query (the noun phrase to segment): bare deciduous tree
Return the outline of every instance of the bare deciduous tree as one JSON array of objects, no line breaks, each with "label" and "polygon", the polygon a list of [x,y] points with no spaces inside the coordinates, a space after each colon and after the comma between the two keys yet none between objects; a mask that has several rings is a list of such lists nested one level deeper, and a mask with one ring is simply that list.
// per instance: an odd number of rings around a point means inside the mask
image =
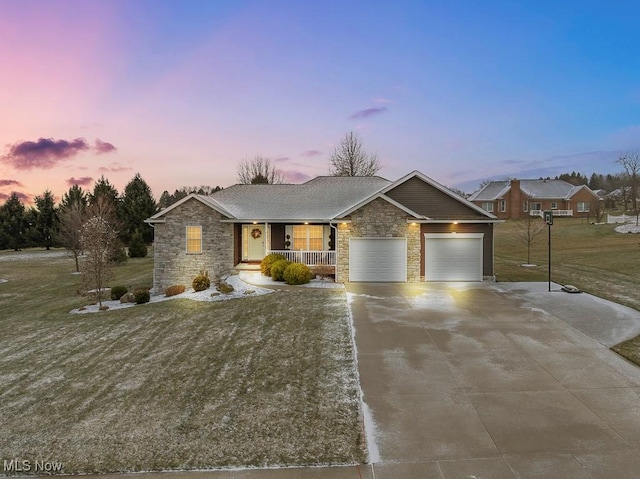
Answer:
[{"label": "bare deciduous tree", "polygon": [[[516,231],[517,236],[527,245],[527,264],[531,264],[530,254],[531,246],[536,237],[538,237],[544,230],[546,225],[542,218],[538,216],[532,216],[529,214],[518,220],[516,219],[518,227]],[[528,196],[526,200],[529,200]]]},{"label": "bare deciduous tree", "polygon": [[81,240],[82,229],[85,218],[85,209],[81,202],[74,202],[63,208],[61,208],[59,213],[60,225],[58,233],[58,238],[62,245],[72,253],[75,261],[76,272],[80,272],[79,265],[79,257],[82,251]]},{"label": "bare deciduous tree", "polygon": [[330,158],[331,170],[331,175],[336,176],[375,176],[381,168],[379,160],[376,154],[368,154],[363,149],[362,141],[356,133],[352,131],[346,134],[335,149]]},{"label": "bare deciduous tree", "polygon": [[112,278],[114,263],[113,259],[114,253],[114,249],[118,243],[117,232],[105,219],[99,216],[92,216],[83,226],[80,241],[81,247],[85,253],[85,257],[82,263],[83,282],[87,289],[95,289],[100,309],[102,306],[103,295],[107,282]]},{"label": "bare deciduous tree", "polygon": [[243,160],[238,167],[237,172],[237,179],[240,184],[280,184],[285,183],[285,178],[281,171],[271,164],[271,160],[257,155],[253,160]]},{"label": "bare deciduous tree", "polygon": [[617,163],[624,168],[628,183],[633,210],[636,214],[637,217],[639,213],[637,201],[638,193],[638,184],[640,177],[640,154],[636,152],[624,154],[618,158]]}]

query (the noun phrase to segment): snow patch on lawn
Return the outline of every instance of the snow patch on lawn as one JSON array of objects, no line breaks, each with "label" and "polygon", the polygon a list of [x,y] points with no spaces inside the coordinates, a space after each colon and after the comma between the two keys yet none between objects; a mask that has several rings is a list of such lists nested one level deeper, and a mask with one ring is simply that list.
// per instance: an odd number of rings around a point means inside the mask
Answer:
[{"label": "snow patch on lawn", "polygon": [[70,254],[67,250],[60,251],[48,250],[50,251],[11,252],[7,252],[0,255],[0,262],[5,261],[19,261],[37,259],[45,259],[60,258],[69,256]]},{"label": "snow patch on lawn", "polygon": [[623,224],[625,225],[616,226],[615,231],[619,233],[640,233],[640,226],[636,226],[635,224]]},{"label": "snow patch on lawn", "polygon": [[[225,281],[233,287],[234,291],[228,294],[223,294],[219,292],[213,287],[203,291],[197,292],[190,288],[183,293],[169,297],[163,295],[151,296],[150,303],[155,303],[175,299],[189,299],[198,301],[213,302],[267,294],[272,293],[273,290],[257,287],[249,284],[243,281],[236,275],[225,278]],[[103,306],[107,306],[109,310],[116,310],[139,306],[134,303],[122,303],[118,300],[114,301],[111,300],[102,302]],[[76,314],[80,314],[100,312],[98,304],[95,304],[72,310],[71,313]]]}]

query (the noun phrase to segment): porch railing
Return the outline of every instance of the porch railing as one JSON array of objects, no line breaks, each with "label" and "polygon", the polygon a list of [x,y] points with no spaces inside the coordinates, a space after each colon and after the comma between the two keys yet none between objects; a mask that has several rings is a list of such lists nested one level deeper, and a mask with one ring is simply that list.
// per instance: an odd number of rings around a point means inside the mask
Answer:
[{"label": "porch railing", "polygon": [[288,261],[306,264],[309,266],[316,266],[320,265],[325,266],[336,266],[336,251],[319,251],[297,250],[270,250],[269,253],[275,253],[283,255]]},{"label": "porch railing", "polygon": [[[552,210],[553,214],[553,216],[566,217],[572,217],[573,215],[573,210]],[[530,210],[530,216],[538,216],[542,217],[544,212],[544,210],[543,210],[534,209]]]}]

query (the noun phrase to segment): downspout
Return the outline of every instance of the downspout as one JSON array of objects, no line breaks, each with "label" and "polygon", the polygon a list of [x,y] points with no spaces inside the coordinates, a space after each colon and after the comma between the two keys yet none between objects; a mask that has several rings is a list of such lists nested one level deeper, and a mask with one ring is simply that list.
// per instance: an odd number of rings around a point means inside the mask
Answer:
[{"label": "downspout", "polygon": [[336,259],[335,270],[336,276],[335,280],[338,281],[338,232],[338,228],[330,221],[329,220],[329,225],[334,231],[334,240],[335,238],[334,247]]},{"label": "downspout", "polygon": [[154,296],[159,294],[156,290],[156,284],[157,286],[156,279],[156,263],[155,256],[156,258],[155,252],[156,254],[155,247],[155,227],[153,223],[146,223],[149,224],[154,230],[154,243],[153,241],[154,248],[154,257],[153,278],[153,292]]}]

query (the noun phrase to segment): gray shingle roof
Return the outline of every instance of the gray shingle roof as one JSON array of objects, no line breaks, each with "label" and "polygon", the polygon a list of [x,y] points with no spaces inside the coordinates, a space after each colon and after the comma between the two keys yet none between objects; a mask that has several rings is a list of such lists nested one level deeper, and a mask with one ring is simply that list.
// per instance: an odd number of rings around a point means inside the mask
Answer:
[{"label": "gray shingle roof", "polygon": [[561,198],[568,198],[576,187],[562,180],[521,180],[521,190],[526,194],[532,198],[542,198],[546,199]]},{"label": "gray shingle roof", "polygon": [[330,220],[343,211],[388,186],[392,182],[379,177],[332,177],[317,177],[303,184],[295,185],[235,185],[217,192],[207,198],[212,204],[216,204],[237,219],[250,221],[261,220],[283,221],[288,220]]},{"label": "gray shingle roof", "polygon": [[[520,181],[520,188],[522,192],[533,199],[568,199],[583,186],[575,186],[565,181],[560,180],[524,179]],[[469,197],[469,201],[492,201],[502,197],[510,190],[510,181],[493,181],[486,186]]]},{"label": "gray shingle roof", "polygon": [[493,181],[480,190],[474,193],[469,197],[469,201],[491,201],[502,196],[508,189],[510,182],[508,181]]}]

